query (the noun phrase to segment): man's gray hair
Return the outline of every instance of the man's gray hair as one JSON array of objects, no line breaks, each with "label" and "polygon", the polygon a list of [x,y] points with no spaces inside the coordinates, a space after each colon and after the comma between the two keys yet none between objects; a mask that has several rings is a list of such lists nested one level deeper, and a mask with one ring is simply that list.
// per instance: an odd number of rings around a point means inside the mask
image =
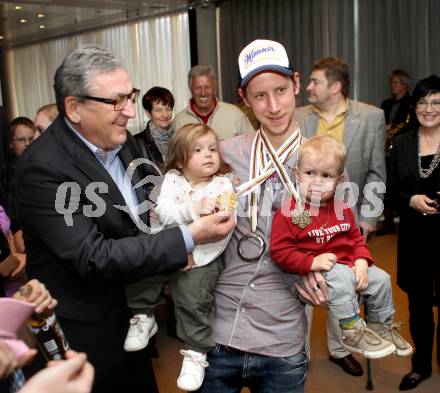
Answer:
[{"label": "man's gray hair", "polygon": [[78,97],[86,95],[90,95],[91,84],[93,76],[100,73],[108,73],[123,67],[122,60],[112,52],[101,45],[95,44],[88,44],[69,53],[56,71],[54,79],[54,88],[57,106],[59,111],[62,116],[66,115],[64,104],[65,97],[72,96]]},{"label": "man's gray hair", "polygon": [[188,85],[191,90],[192,79],[201,76],[206,76],[210,78],[213,82],[216,87],[217,85],[217,77],[216,72],[213,66],[211,65],[194,65],[190,70],[188,74]]}]

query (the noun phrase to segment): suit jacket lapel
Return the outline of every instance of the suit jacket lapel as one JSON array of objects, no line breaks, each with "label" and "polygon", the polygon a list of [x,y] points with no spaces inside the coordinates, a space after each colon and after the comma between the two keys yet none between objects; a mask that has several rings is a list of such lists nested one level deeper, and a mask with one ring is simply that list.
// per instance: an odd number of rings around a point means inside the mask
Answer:
[{"label": "suit jacket lapel", "polygon": [[[131,162],[137,157],[134,157],[132,153],[128,147],[126,143],[122,148],[118,154],[125,168],[131,168],[135,165]],[[134,171],[131,180],[132,185],[134,186],[141,180],[138,171]],[[142,191],[140,187],[136,188],[135,189],[136,193],[139,200],[141,202],[145,199],[145,195],[143,191]]]},{"label": "suit jacket lapel", "polygon": [[60,117],[56,120],[61,123],[57,130],[56,136],[61,144],[71,156],[73,160],[73,165],[79,169],[84,175],[94,182],[103,182],[108,185],[108,195],[115,203],[115,204],[124,206],[126,203],[119,189],[105,168],[100,164],[98,160],[88,147],[79,138],[73,131],[69,129],[63,118]]},{"label": "suit jacket lapel", "polygon": [[[128,139],[118,154],[125,168],[128,168],[134,166],[133,159],[137,158],[134,152],[130,150],[129,143]],[[142,180],[139,175],[139,170],[134,170],[131,180],[132,185],[135,190],[139,203],[140,204],[146,200],[145,192],[143,187],[135,187],[137,183],[138,183]],[[140,213],[140,217],[143,222],[149,222],[146,216],[148,212]]]},{"label": "suit jacket lapel", "polygon": [[352,142],[355,136],[359,129],[360,125],[360,113],[356,109],[354,105],[352,99],[349,102],[349,109],[344,124],[344,128],[343,143],[348,151]]}]

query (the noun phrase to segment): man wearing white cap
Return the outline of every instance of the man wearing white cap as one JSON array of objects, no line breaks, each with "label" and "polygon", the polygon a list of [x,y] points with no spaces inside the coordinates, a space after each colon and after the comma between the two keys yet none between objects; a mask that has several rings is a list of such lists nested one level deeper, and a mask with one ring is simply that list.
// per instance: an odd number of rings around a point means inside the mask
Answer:
[{"label": "man wearing white cap", "polygon": [[[268,247],[273,213],[280,206],[282,198],[297,193],[291,178],[296,160],[298,147],[301,142],[301,135],[293,114],[295,99],[300,87],[298,73],[294,72],[283,46],[277,42],[257,39],[244,48],[240,54],[239,61],[241,79],[239,93],[247,106],[251,107],[255,115],[262,125],[259,131],[249,133],[221,142],[221,149],[224,160],[231,166],[238,193],[237,224],[224,255],[225,267],[219,278],[215,293],[215,303],[210,319],[217,348],[208,354],[205,380],[200,392],[237,393],[246,385],[254,392],[303,393],[308,360],[305,345],[307,323],[303,305],[292,295],[283,273],[271,260]],[[324,305],[326,300],[326,287],[321,275],[308,275],[304,281],[303,295],[317,305]]]}]

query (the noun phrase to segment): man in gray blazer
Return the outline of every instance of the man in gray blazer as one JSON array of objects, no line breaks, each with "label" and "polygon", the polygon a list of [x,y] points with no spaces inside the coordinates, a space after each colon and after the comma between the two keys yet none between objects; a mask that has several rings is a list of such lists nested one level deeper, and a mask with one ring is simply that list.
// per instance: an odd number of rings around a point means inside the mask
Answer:
[{"label": "man in gray blazer", "polygon": [[[349,66],[343,59],[329,57],[314,61],[309,85],[307,87],[309,105],[301,107],[295,110],[294,115],[304,136],[309,137],[317,135],[330,135],[343,142],[347,149],[347,157],[346,170],[350,182],[353,182],[352,190],[357,200],[358,221],[365,240],[375,229],[376,222],[383,209],[382,201],[385,189],[386,174],[384,153],[385,139],[385,125],[383,111],[376,107],[348,99],[350,83]],[[329,318],[328,323],[328,343],[330,354],[330,359],[343,368],[343,370],[352,375],[362,375],[362,369],[359,363],[343,348],[338,323]],[[358,189],[359,195],[355,195]]]}]

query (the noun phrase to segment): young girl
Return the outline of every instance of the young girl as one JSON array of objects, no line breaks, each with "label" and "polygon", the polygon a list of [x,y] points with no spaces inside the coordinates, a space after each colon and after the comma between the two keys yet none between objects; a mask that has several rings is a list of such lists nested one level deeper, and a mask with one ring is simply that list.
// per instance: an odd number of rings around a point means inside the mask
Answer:
[{"label": "young girl", "polygon": [[[177,335],[185,343],[186,349],[179,351],[184,357],[181,373],[176,383],[180,389],[188,391],[197,390],[203,382],[204,368],[208,366],[206,359],[206,353],[215,347],[208,321],[208,315],[213,299],[213,291],[222,266],[221,255],[229,240],[229,236],[219,242],[197,245],[189,258],[193,259],[194,267],[187,271],[181,271],[168,275],[151,277],[129,285],[127,289],[129,305],[134,315],[130,322],[130,326],[124,346],[127,351],[135,351],[144,348],[148,343],[149,338],[157,332],[157,326],[153,313],[156,306],[164,302],[161,295],[165,281],[170,283],[175,306],[177,325]],[[159,219],[159,230],[165,227],[188,224],[203,215],[207,215],[219,210],[231,211],[235,206],[233,187],[226,174],[228,167],[219,155],[217,137],[213,130],[204,124],[190,124],[183,127],[174,134],[169,144],[165,178],[163,182],[155,211]]]}]

